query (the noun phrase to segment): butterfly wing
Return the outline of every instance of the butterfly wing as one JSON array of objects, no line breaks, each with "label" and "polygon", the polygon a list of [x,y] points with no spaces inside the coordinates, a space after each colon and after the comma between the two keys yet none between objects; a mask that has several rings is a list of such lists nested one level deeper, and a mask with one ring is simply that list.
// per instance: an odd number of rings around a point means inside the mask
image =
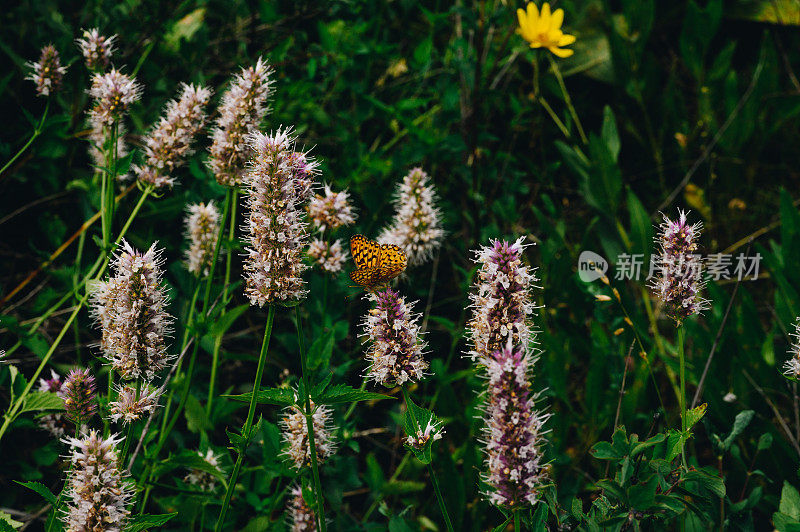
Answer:
[{"label": "butterfly wing", "polygon": [[391,244],[382,244],[380,247],[380,267],[379,282],[386,282],[400,275],[407,268],[407,256],[398,246]]},{"label": "butterfly wing", "polygon": [[370,290],[381,281],[380,280],[381,268],[377,266],[370,268],[361,268],[351,271],[349,275],[352,281],[363,288]]},{"label": "butterfly wing", "polygon": [[368,269],[378,267],[380,263],[381,246],[377,242],[370,240],[362,234],[356,234],[351,237],[350,242],[351,255],[355,264],[357,269]]}]

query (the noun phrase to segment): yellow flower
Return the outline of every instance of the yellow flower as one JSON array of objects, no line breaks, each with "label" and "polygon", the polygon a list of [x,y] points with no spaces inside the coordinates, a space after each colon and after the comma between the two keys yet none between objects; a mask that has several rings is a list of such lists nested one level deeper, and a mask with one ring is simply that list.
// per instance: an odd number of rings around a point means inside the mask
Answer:
[{"label": "yellow flower", "polygon": [[564,16],[564,9],[557,9],[551,14],[550,5],[546,2],[542,4],[541,13],[533,2],[527,4],[527,11],[518,8],[517,13],[520,26],[517,31],[529,44],[531,48],[546,48],[555,55],[561,58],[572,56],[574,50],[561,48],[575,42],[576,36],[563,33],[561,29]]}]

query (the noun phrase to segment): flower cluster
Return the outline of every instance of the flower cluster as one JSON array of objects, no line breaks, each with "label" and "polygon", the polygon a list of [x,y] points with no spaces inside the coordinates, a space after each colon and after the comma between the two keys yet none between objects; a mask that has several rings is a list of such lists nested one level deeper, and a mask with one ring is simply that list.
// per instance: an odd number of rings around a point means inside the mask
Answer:
[{"label": "flower cluster", "polygon": [[[297,406],[290,406],[281,421],[282,435],[286,448],[284,453],[298,469],[311,464],[311,458],[308,437],[308,428],[305,415],[302,409]],[[312,400],[311,404],[314,436],[318,462],[321,463],[334,454],[336,447],[333,437],[332,416],[332,411],[329,407],[322,405],[316,406]]]},{"label": "flower cluster", "polygon": [[337,239],[331,244],[319,238],[316,238],[311,241],[307,254],[313,260],[325,271],[331,273],[335,273],[341,271],[349,256],[347,252],[344,248],[341,240]]},{"label": "flower cluster", "polygon": [[65,416],[78,427],[80,427],[90,420],[97,410],[95,378],[91,374],[88,369],[72,369],[61,386],[58,395],[64,400],[65,410]]},{"label": "flower cluster", "polygon": [[224,93],[219,109],[219,116],[212,134],[212,144],[209,149],[209,165],[219,183],[228,186],[239,185],[245,172],[245,163],[248,158],[247,136],[257,131],[267,111],[267,102],[270,92],[272,69],[259,57],[255,66],[243,70],[233,81],[229,89]]},{"label": "flower cluster", "polygon": [[121,470],[116,447],[122,438],[113,435],[104,440],[98,432],[93,430],[79,438],[69,438],[63,441],[72,446],[71,460],[73,469],[68,478],[65,490],[67,501],[66,513],[63,519],[67,530],[77,532],[92,532],[96,531],[117,532],[123,530],[130,512],[129,508],[134,492],[131,485],[127,482]]},{"label": "flower cluster", "polygon": [[468,332],[473,348],[469,354],[479,363],[504,347],[510,342],[515,346],[528,346],[532,338],[532,334],[528,319],[534,308],[529,291],[536,279],[532,272],[522,264],[522,238],[511,244],[505,241],[494,240],[491,245],[481,248],[477,253],[477,261],[481,266],[477,273],[476,290],[470,295],[473,311],[472,318],[468,325]]},{"label": "flower cluster", "polygon": [[335,230],[341,227],[352,225],[355,221],[353,208],[349,200],[349,195],[347,191],[333,192],[329,186],[325,184],[324,189],[325,196],[318,194],[309,202],[308,210],[310,218],[316,229],[321,232],[328,230]]},{"label": "flower cluster", "polygon": [[564,17],[564,9],[557,9],[551,13],[549,2],[542,4],[541,13],[534,2],[529,2],[525,10],[517,8],[519,27],[517,31],[530,45],[530,49],[545,48],[555,55],[560,58],[570,57],[575,52],[571,49],[561,48],[570,45],[576,41],[576,36],[565,34],[561,29]]},{"label": "flower cluster", "polygon": [[[216,477],[209,472],[198,469],[193,469],[184,477],[184,481],[196,487],[202,491],[213,491],[216,486]],[[219,457],[209,448],[204,456],[198,449],[197,454],[210,466],[215,469],[221,471],[219,464]]]},{"label": "flower cluster", "polygon": [[132,77],[112,68],[108,73],[96,73],[92,79],[92,85],[88,92],[94,99],[94,105],[91,111],[92,119],[107,127],[118,124],[131,105],[141,98],[142,86]]},{"label": "flower cluster", "polygon": [[[65,433],[68,426],[66,419],[62,413],[54,413],[41,416],[38,420],[38,425],[43,429],[47,431],[52,435],[58,438],[62,437]],[[38,390],[42,392],[59,394],[62,384],[61,376],[51,369],[51,378],[47,379],[43,377],[39,379],[39,386]]]},{"label": "flower cluster", "polygon": [[800,379],[800,321],[795,323],[795,332],[791,334],[793,341],[789,350],[790,357],[784,364],[784,375],[793,379]]},{"label": "flower cluster", "polygon": [[121,421],[124,424],[129,424],[143,417],[145,413],[149,413],[153,411],[157,408],[160,395],[160,390],[155,388],[149,387],[137,391],[135,387],[125,385],[117,389],[117,396],[116,400],[109,403],[110,415],[111,420],[115,422]]},{"label": "flower cluster", "polygon": [[391,225],[382,232],[378,239],[380,242],[398,245],[407,255],[409,264],[413,266],[426,262],[440,246],[445,234],[441,226],[441,215],[436,205],[437,195],[428,174],[420,168],[413,168],[398,186],[394,203],[396,212]]},{"label": "flower cluster", "polygon": [[664,215],[656,241],[660,248],[658,274],[651,286],[664,304],[667,312],[672,318],[679,322],[696,313],[700,312],[708,307],[708,302],[699,295],[706,283],[702,278],[703,264],[701,257],[697,254],[697,241],[702,227],[702,223],[688,224],[685,211],[679,211],[678,221],[673,221]]},{"label": "flower cluster", "polygon": [[106,37],[100,34],[98,28],[93,28],[89,30],[83,30],[83,38],[75,40],[84,57],[87,68],[92,71],[103,71],[108,67],[111,57],[114,51],[114,42],[117,36]]},{"label": "flower cluster", "polygon": [[205,126],[206,118],[205,108],[212,94],[211,90],[201,86],[183,84],[179,100],[172,100],[167,104],[163,115],[144,141],[145,163],[140,166],[134,165],[133,170],[139,180],[158,188],[173,185],[175,181],[174,170],[185,162],[185,158],[192,153],[190,147],[194,136]]},{"label": "flower cluster", "polygon": [[442,438],[442,436],[445,432],[442,427],[444,425],[439,421],[435,421],[433,416],[426,425],[424,429],[420,428],[415,434],[406,436],[406,445],[416,450],[421,450],[426,446],[429,441],[436,441]]},{"label": "flower cluster", "polygon": [[412,312],[410,307],[398,293],[390,288],[376,293],[370,293],[367,297],[375,303],[376,307],[370,310],[363,322],[363,334],[370,343],[366,353],[369,362],[368,375],[370,379],[385,386],[402,385],[406,383],[419,381],[423,377],[428,365],[423,356],[426,345],[421,336],[418,323],[419,315]]},{"label": "flower cluster", "polygon": [[246,226],[249,232],[249,245],[244,265],[246,281],[245,293],[253,305],[293,302],[304,298],[307,292],[301,274],[307,268],[302,259],[307,240],[306,227],[301,203],[302,197],[297,190],[297,174],[307,172],[307,157],[299,158],[294,155],[294,139],[288,130],[279,130],[271,135],[256,133],[249,138],[254,154],[250,169],[244,179],[249,210]]},{"label": "flower cluster", "polygon": [[59,90],[61,85],[63,76],[66,72],[67,68],[61,65],[60,57],[58,52],[53,45],[48,45],[42,48],[40,58],[38,62],[30,62],[26,65],[33,70],[31,74],[25,78],[35,82],[37,87],[36,89],[39,96],[48,96]]},{"label": "flower cluster", "polygon": [[155,244],[144,254],[134,250],[128,243],[123,240],[122,251],[115,256],[112,266],[115,275],[107,281],[100,283],[92,295],[92,312],[102,329],[101,349],[115,372],[125,379],[143,378],[149,381],[166,366],[168,359],[165,337],[169,334],[172,319],[166,311],[167,301],[166,289],[161,285],[162,272],[160,252],[156,250]]},{"label": "flower cluster", "polygon": [[530,316],[535,308],[531,300],[530,290],[536,278],[522,262],[522,238],[511,244],[504,241],[495,241],[475,253],[480,267],[475,289],[471,295],[472,317],[468,325],[468,334],[471,344],[470,354],[487,380],[483,409],[485,413],[484,439],[488,472],[485,479],[490,488],[487,497],[492,504],[513,509],[534,504],[540,499],[539,490],[545,478],[541,453],[542,427],[546,417],[536,411],[529,378],[534,360],[532,347],[535,337],[529,323]]},{"label": "flower cluster", "polygon": [[316,514],[304,500],[301,487],[296,485],[291,491],[291,495],[288,506],[289,525],[292,532],[314,532],[318,531]]},{"label": "flower cluster", "polygon": [[186,253],[186,263],[188,271],[199,277],[204,277],[209,274],[218,237],[221,222],[219,210],[212,201],[207,204],[202,203],[189,205],[187,209],[188,213],[185,219],[186,234],[190,242],[190,246]]}]

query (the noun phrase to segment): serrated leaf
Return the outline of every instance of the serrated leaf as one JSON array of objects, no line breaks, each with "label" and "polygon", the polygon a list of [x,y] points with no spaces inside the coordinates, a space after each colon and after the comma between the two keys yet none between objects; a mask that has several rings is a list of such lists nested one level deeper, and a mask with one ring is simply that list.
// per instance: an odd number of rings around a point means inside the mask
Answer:
[{"label": "serrated leaf", "polygon": [[200,404],[198,399],[192,395],[188,395],[185,405],[184,412],[187,423],[187,428],[192,432],[212,430],[213,426],[209,420],[204,408]]},{"label": "serrated leaf", "polygon": [[25,396],[21,407],[19,413],[35,411],[59,411],[64,410],[64,401],[54,393],[48,392],[40,392],[32,392]]},{"label": "serrated leaf", "polygon": [[800,520],[800,494],[797,489],[786,481],[784,481],[783,487],[781,493],[781,497],[779,507],[780,512],[793,518],[793,519]]},{"label": "serrated leaf", "polygon": [[[289,406],[295,404],[296,400],[295,392],[290,388],[277,388],[270,387],[266,388],[261,388],[257,393],[257,404],[270,404],[280,406]],[[249,403],[252,397],[252,392],[248,392],[240,395],[222,395],[222,397],[241,402]]]},{"label": "serrated leaf", "polygon": [[312,395],[313,401],[317,404],[324,404],[328,405],[335,404],[353,402],[368,401],[386,399],[393,399],[392,396],[367,391],[354,388],[348,385],[339,384],[330,387],[319,395]]},{"label": "serrated leaf", "polygon": [[15,481],[16,483],[33,491],[38,494],[48,502],[53,505],[55,505],[57,500],[57,496],[50,491],[46,486],[38,482],[25,482]]},{"label": "serrated leaf", "polygon": [[[407,436],[416,438],[419,432],[424,432],[429,425],[435,425],[437,421],[435,414],[431,411],[416,405],[410,397],[407,397],[407,404],[408,408],[404,417],[404,427]],[[432,463],[432,445],[435,438],[429,437],[421,448],[406,445],[415,455],[421,461],[426,464]]]},{"label": "serrated leaf", "polygon": [[124,529],[124,532],[140,532],[164,526],[169,521],[178,515],[178,512],[168,514],[150,515],[136,515],[130,518]]},{"label": "serrated leaf", "polygon": [[708,405],[704,403],[694,408],[687,410],[686,415],[686,421],[687,431],[691,429],[705,414]]}]

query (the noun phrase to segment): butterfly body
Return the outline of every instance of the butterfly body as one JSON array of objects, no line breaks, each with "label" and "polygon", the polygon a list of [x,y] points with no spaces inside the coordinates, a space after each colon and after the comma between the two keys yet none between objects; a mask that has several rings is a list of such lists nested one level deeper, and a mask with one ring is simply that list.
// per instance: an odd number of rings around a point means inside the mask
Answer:
[{"label": "butterfly body", "polygon": [[351,255],[357,268],[349,274],[352,281],[366,290],[371,291],[386,284],[405,270],[407,263],[407,256],[398,246],[391,244],[380,244],[360,234],[356,234],[350,238]]}]

